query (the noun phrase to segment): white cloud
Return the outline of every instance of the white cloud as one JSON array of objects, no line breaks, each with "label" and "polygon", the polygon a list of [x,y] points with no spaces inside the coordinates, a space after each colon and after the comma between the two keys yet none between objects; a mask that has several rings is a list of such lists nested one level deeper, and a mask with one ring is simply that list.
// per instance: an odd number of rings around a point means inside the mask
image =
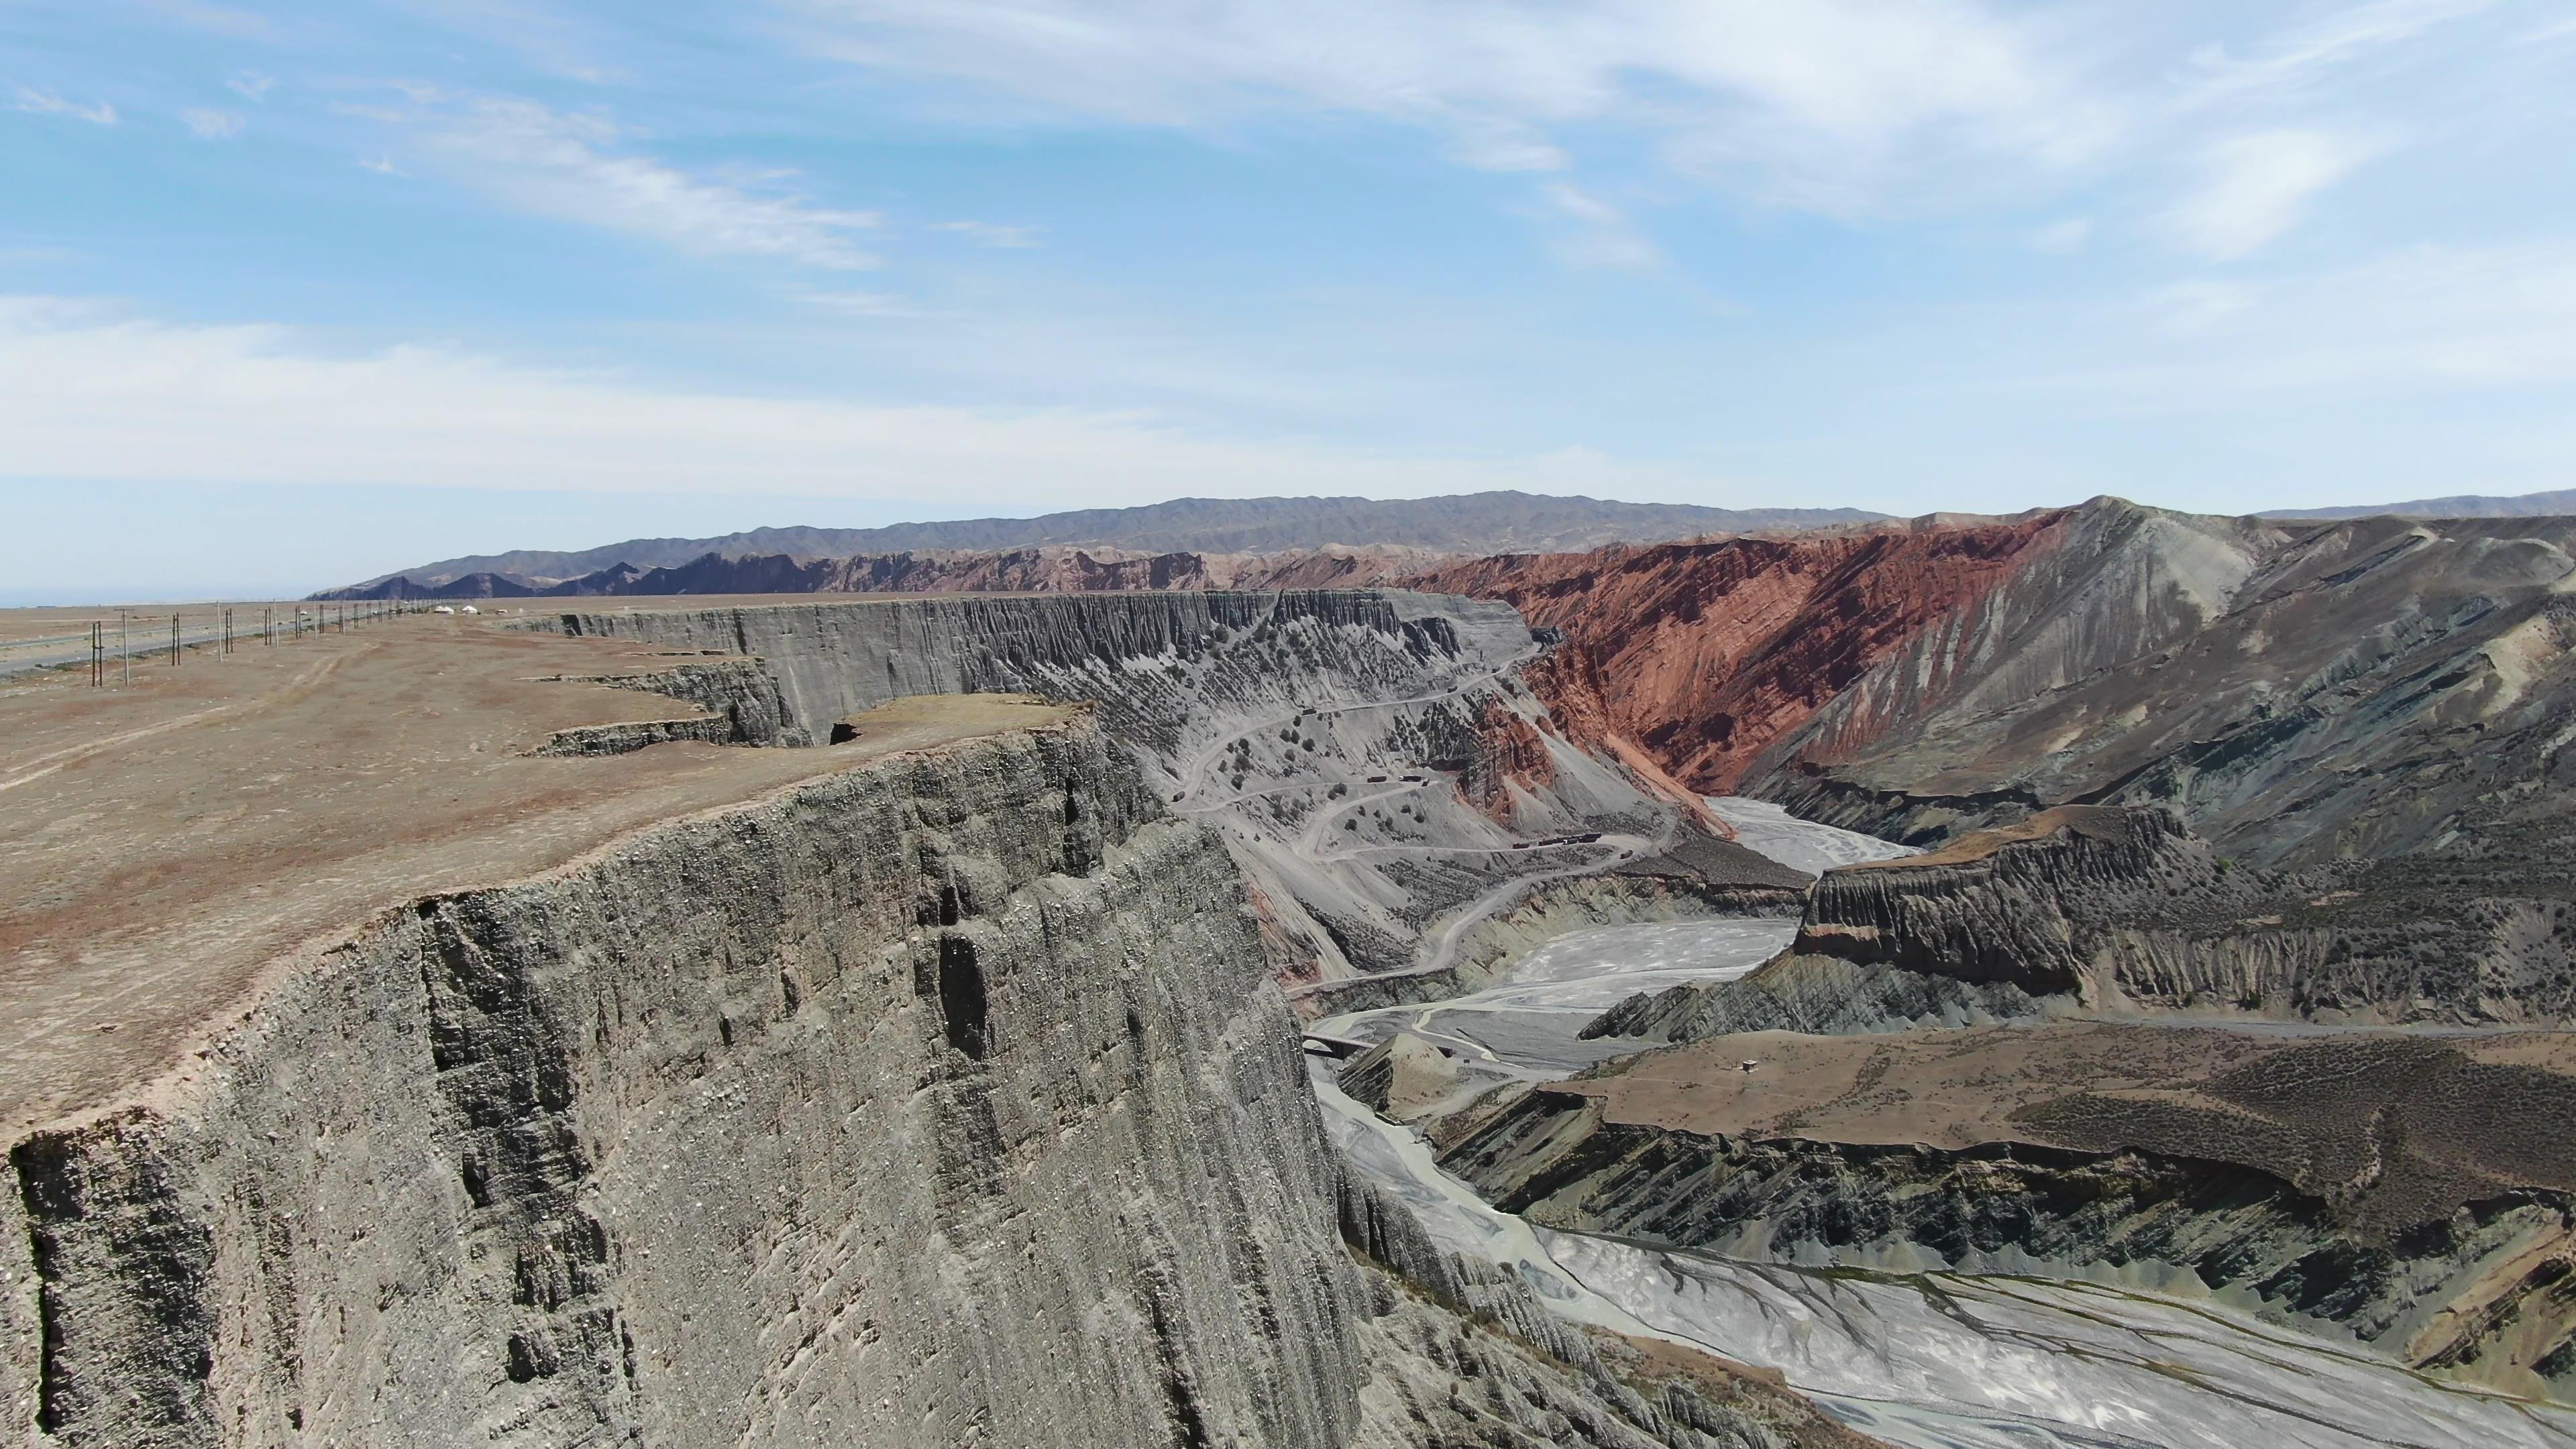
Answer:
[{"label": "white cloud", "polygon": [[237,138],[245,128],[245,118],[239,114],[208,109],[191,109],[181,112],[181,120],[193,135],[201,139],[217,140]]},{"label": "white cloud", "polygon": [[1043,245],[1040,231],[1032,227],[996,224],[974,221],[952,221],[933,224],[931,230],[960,235],[981,245],[1006,249],[1034,248]]},{"label": "white cloud", "polygon": [[1625,212],[1568,182],[1556,181],[1543,186],[1541,195],[1554,212],[1571,224],[1553,243],[1559,258],[1577,267],[1644,272],[1661,267],[1665,260],[1660,250],[1633,227]]},{"label": "white cloud", "polygon": [[2053,254],[2068,254],[2081,250],[2091,238],[2093,224],[2088,217],[2069,217],[2042,227],[2031,236],[2031,244],[2036,250]]},{"label": "white cloud", "polygon": [[86,106],[65,100],[53,92],[21,86],[16,88],[14,109],[22,113],[66,116],[102,126],[117,125],[118,114],[112,104],[103,101]]},{"label": "white cloud", "polygon": [[268,92],[276,85],[273,78],[257,72],[244,71],[236,74],[226,82],[228,88],[254,102],[264,102]]},{"label": "white cloud", "polygon": [[922,310],[909,304],[902,298],[880,293],[852,292],[807,293],[799,299],[808,306],[848,316],[869,317],[912,317],[926,315]]},{"label": "white cloud", "polygon": [[788,173],[770,172],[753,179],[760,189],[690,174],[655,157],[621,149],[628,134],[601,115],[558,112],[530,101],[487,97],[457,101],[426,90],[412,93],[423,114],[406,117],[427,129],[428,149],[456,178],[526,212],[651,238],[699,254],[766,255],[825,269],[848,270],[878,266],[881,259],[855,245],[850,234],[875,230],[883,224],[877,213],[820,207],[801,196],[776,189]]},{"label": "white cloud", "polygon": [[2237,259],[2256,252],[2301,222],[2314,198],[2371,157],[2378,148],[2355,138],[2317,130],[2283,129],[2232,136],[2208,146],[2201,158],[2202,177],[2198,188],[2166,218],[2177,238],[2194,251],[2218,260]]},{"label": "white cloud", "polygon": [[1572,4],[1551,0],[867,0],[785,0],[815,20],[825,49],[864,65],[979,81],[1032,103],[1143,124],[1207,127],[1277,110],[1330,111],[1424,125],[1446,134],[1458,159],[1501,170],[1554,170],[1566,165],[1548,127],[1620,119],[1671,138],[1698,168],[1726,172],[1769,197],[1848,196],[1906,182],[1918,153],[1969,153],[2050,168],[2091,152],[2115,121],[2031,27],[1977,0],[1920,0],[1899,7],[1862,0],[1603,0]]},{"label": "white cloud", "polygon": [[[2381,255],[2362,263],[2266,280],[2259,286],[2225,280],[2196,280],[2158,290],[2139,306],[2055,314],[2058,347],[1994,378],[1993,389],[2014,394],[2084,393],[2118,410],[2206,416],[2214,410],[2283,407],[2289,395],[2328,403],[2349,419],[2386,404],[2413,401],[2454,407],[2460,395],[2548,399],[2576,386],[2576,242],[2492,248],[2415,247]],[[2460,430],[2447,422],[2433,436]]]},{"label": "white cloud", "polygon": [[393,176],[404,176],[408,175],[388,156],[361,157],[357,158],[356,164],[363,168],[382,175]]},{"label": "white cloud", "polygon": [[168,325],[61,299],[0,297],[0,478],[262,484],[352,484],[634,492],[714,492],[909,499],[933,495],[978,507],[1045,507],[1071,495],[1124,504],[1187,494],[1342,493],[1412,496],[1503,487],[1661,497],[1708,497],[1708,482],[1576,451],[1503,460],[1387,457],[1307,445],[1212,438],[1131,413],[866,405],[833,400],[705,393],[652,386],[617,376],[527,366],[441,347],[405,346],[354,355],[332,352],[285,328]]}]

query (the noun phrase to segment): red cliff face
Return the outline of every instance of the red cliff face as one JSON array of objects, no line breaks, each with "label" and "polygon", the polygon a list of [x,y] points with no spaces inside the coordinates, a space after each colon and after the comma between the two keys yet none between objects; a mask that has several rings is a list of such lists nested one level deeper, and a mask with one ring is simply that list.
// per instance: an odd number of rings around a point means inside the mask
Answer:
[{"label": "red cliff face", "polygon": [[1528,676],[1572,738],[1616,752],[1623,745],[1642,751],[1688,787],[1711,794],[1729,791],[1758,751],[1799,725],[1866,671],[1989,592],[2039,551],[2066,514],[2052,513],[2007,523],[1801,538],[1756,538],[1554,555],[1502,555],[1439,568],[1404,580],[1408,587],[1499,599],[1515,605],[1533,626],[1560,630],[1564,640]]},{"label": "red cliff face", "polygon": [[1479,755],[1460,781],[1463,792],[1489,817],[1508,828],[1513,823],[1513,785],[1532,795],[1544,793],[1555,781],[1554,763],[1536,727],[1498,702],[1489,702],[1477,728]]}]

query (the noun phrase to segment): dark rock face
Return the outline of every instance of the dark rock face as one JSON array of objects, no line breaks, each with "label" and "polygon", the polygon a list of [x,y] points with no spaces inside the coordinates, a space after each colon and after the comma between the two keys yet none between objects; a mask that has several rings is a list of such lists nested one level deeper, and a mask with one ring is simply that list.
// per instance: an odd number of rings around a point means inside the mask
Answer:
[{"label": "dark rock face", "polygon": [[2394,862],[2344,862],[2293,871],[2247,869],[2222,859],[2163,808],[2060,807],[1926,855],[1830,871],[1813,886],[1791,952],[1744,980],[1631,999],[1585,1029],[1587,1035],[1689,1040],[1765,1028],[1833,1033],[2010,1020],[2079,1010],[2123,1014],[2195,1011],[2352,1023],[2510,1024],[2576,1021],[2576,915],[2564,870],[2533,859],[2490,873],[2470,857]]},{"label": "dark rock face", "polygon": [[[2304,1094],[2292,1112],[2324,1130],[2310,1132],[2240,1109],[2233,1124],[2151,1125],[2141,1105],[2075,1097],[2032,1115],[2033,1139],[1958,1149],[1711,1136],[1603,1121],[1595,1103],[1541,1089],[1451,1139],[1440,1160],[1500,1206],[1547,1225],[1749,1257],[1902,1269],[1925,1267],[2082,1277],[2165,1290],[2207,1290],[2279,1322],[2350,1335],[2418,1365],[2525,1392],[2565,1394],[2576,1376],[2576,1199],[2564,1190],[2514,1186],[2419,1159],[2393,1159],[2392,1176],[2443,1182],[2443,1191],[2295,1182],[2285,1175],[2301,1146],[2334,1137]],[[2272,1072],[2275,1078],[2346,1065],[2290,1055]],[[2098,1140],[2096,1150],[2071,1150],[2048,1139]],[[2134,1145],[2137,1136],[2160,1140],[2163,1151]],[[2292,1149],[2262,1166],[2265,1147]]]},{"label": "dark rock face", "polygon": [[1951,851],[1829,871],[1812,888],[1792,951],[1943,977],[1973,985],[2005,984],[2035,996],[2076,991],[2100,946],[2101,926],[2141,899],[2207,889],[2220,875],[2205,847],[2189,839],[2179,820],[2165,811],[2068,808],[2044,813],[2011,832],[1972,838]]}]

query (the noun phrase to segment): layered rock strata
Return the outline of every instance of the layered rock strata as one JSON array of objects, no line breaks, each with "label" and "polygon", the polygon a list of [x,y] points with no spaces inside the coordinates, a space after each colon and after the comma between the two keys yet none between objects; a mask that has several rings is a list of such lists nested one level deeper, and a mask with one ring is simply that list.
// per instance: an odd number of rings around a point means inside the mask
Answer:
[{"label": "layered rock strata", "polygon": [[2482,895],[2480,877],[2431,862],[2344,862],[2296,871],[2257,870],[2228,862],[2163,808],[2060,807],[2001,830],[1971,834],[1934,853],[1829,871],[1812,887],[1791,950],[1743,981],[1682,988],[1626,1002],[1586,1029],[1588,1035],[1690,1040],[1743,1031],[1850,1032],[2068,1015],[2228,1014],[2346,1023],[2506,1024],[2576,1020],[2576,910],[2567,901]]},{"label": "layered rock strata", "polygon": [[426,900],[369,925],[315,970],[281,980],[185,1086],[25,1138],[9,1156],[21,1245],[6,1318],[20,1432],[68,1445],[733,1443],[1340,1444],[1355,1430],[1359,1363],[1334,1227],[1333,1169],[1231,860],[1213,833],[1166,821],[1095,729],[995,739],[894,761],[660,829],[524,885]]},{"label": "layered rock strata", "polygon": [[2010,522],[1606,549],[1587,554],[1505,555],[1449,565],[1407,581],[1415,587],[1505,600],[1537,626],[1558,631],[1564,643],[1531,677],[1560,724],[1578,738],[1607,749],[1613,740],[1643,749],[1671,774],[1702,793],[1728,793],[1761,751],[1797,729],[1873,667],[1906,650],[2003,582],[2025,557],[2052,545],[2066,518],[2056,511]]},{"label": "layered rock strata", "polygon": [[2576,680],[2576,520],[2366,520],[2213,536],[2208,521],[2154,515],[2135,527],[2126,554],[2174,583],[2161,616],[2118,602],[2128,591],[2069,578],[2074,594],[2018,578],[1993,597],[2025,620],[2002,637],[2026,642],[1974,663],[1975,688],[1945,700],[1908,689],[1909,663],[1892,660],[1756,762],[1746,787],[1809,816],[1897,838],[1929,840],[2059,803],[2166,803],[2230,856],[2260,865],[2303,865],[2345,858],[2458,853],[2557,769]]},{"label": "layered rock strata", "polygon": [[[1935,1034],[1870,1048],[1863,1060],[1810,1067],[1817,1039],[1761,1035],[1722,1038],[1694,1057],[1660,1053],[1434,1125],[1443,1163],[1503,1208],[1544,1224],[1744,1257],[1906,1272],[1933,1269],[2081,1277],[2164,1292],[2207,1293],[2280,1323],[2359,1340],[2420,1368],[2529,1394],[2565,1397],[2576,1385],[2576,1163],[2555,1127],[2576,1088],[2553,1041],[2462,1048],[2424,1040],[2346,1038],[2287,1046],[2213,1034],[2103,1040],[2025,1032]],[[1740,1096],[1729,1083],[1739,1055],[1754,1064]]]}]

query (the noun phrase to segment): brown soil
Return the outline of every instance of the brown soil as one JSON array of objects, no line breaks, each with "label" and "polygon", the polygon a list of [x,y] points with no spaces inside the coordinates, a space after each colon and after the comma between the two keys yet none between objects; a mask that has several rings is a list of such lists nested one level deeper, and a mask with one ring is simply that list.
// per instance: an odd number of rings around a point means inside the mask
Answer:
[{"label": "brown soil", "polygon": [[2012,824],[1967,834],[1929,853],[1856,863],[1837,869],[1852,870],[1938,866],[1966,863],[1987,858],[2009,844],[2042,839],[2064,830],[2101,839],[2117,839],[2121,808],[2096,806],[2061,806],[2051,808]]},{"label": "brown soil", "polygon": [[2199,1154],[2230,1161],[2251,1142],[2285,1132],[2308,1147],[2396,1111],[2426,1118],[2412,1148],[2437,1151],[2445,1140],[2475,1144],[2480,1174],[2540,1186],[2576,1189],[2576,1145],[2555,1142],[2556,1129],[2520,1132],[2512,1122],[2432,1121],[2440,1113],[2560,1120],[2560,1100],[2576,1096],[2576,1033],[2549,1031],[2449,1037],[2371,1033],[2284,1035],[2192,1026],[2071,1023],[1834,1037],[1775,1032],[1737,1034],[1641,1054],[1545,1089],[1598,1099],[1607,1121],[1710,1135],[1805,1139],[1855,1145],[1920,1145],[1951,1150],[2012,1141],[2109,1151],[2127,1145],[2166,1148],[2178,1117],[2187,1115],[2200,1131],[2240,1123],[2243,1141],[2201,1143]]},{"label": "brown soil", "polygon": [[900,701],[859,718],[860,739],[844,746],[790,751],[673,743],[604,759],[532,756],[553,732],[586,724],[689,717],[690,706],[652,693],[549,681],[548,676],[651,673],[673,661],[622,643],[513,631],[489,616],[416,616],[231,655],[191,650],[181,667],[136,665],[134,689],[88,689],[85,671],[46,673],[0,685],[0,1113],[10,1133],[126,1100],[188,1061],[190,1051],[248,1003],[266,973],[306,961],[378,913],[431,894],[496,885],[548,871],[633,831],[905,751],[1011,728],[1058,725],[1074,712],[1017,697],[927,697]]}]

